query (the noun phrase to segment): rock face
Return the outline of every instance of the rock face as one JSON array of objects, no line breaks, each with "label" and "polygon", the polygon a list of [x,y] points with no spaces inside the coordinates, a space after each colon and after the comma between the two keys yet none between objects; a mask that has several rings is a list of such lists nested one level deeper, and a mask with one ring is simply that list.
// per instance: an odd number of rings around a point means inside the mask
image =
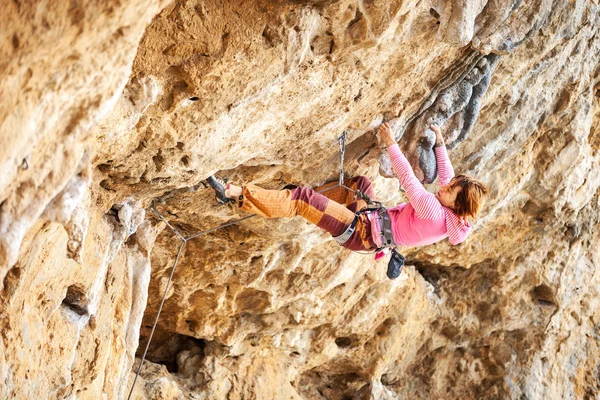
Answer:
[{"label": "rock face", "polygon": [[338,135],[349,132],[344,171],[351,175],[366,175],[375,183],[377,198],[390,206],[405,200],[372,131],[382,120],[389,120],[418,177],[433,190],[436,174],[429,123],[442,124],[456,171],[477,176],[492,190],[467,242],[455,247],[445,241],[427,247],[402,249],[408,264],[400,278],[391,282],[385,275],[385,261],[343,250],[326,234],[300,219],[272,220],[256,217],[185,242],[159,321],[132,398],[265,399],[440,399],[463,398],[591,399],[599,396],[600,276],[599,226],[600,194],[600,5],[585,0],[379,1],[336,0],[331,1],[180,1],[83,2],[56,5],[10,2],[3,16],[0,73],[0,161],[4,172],[0,178],[0,373],[2,398],[127,398],[181,242],[149,209],[151,203],[185,237],[245,215],[233,206],[218,206],[202,180],[215,172],[232,180],[278,190],[287,184],[317,185],[338,178]]}]

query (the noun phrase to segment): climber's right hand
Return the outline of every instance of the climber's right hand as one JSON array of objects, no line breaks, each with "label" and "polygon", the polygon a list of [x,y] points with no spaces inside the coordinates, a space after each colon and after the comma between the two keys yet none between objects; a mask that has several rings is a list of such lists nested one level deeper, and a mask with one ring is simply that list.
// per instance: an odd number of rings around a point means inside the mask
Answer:
[{"label": "climber's right hand", "polygon": [[387,147],[391,146],[396,143],[394,136],[388,122],[383,122],[379,127],[378,132],[381,139]]}]

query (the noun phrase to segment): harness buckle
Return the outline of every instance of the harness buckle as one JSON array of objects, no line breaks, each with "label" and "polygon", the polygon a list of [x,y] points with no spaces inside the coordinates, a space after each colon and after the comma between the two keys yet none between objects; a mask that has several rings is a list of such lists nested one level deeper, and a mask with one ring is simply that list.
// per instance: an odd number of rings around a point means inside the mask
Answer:
[{"label": "harness buckle", "polygon": [[378,214],[381,220],[382,235],[384,240],[383,247],[396,247],[396,243],[394,241],[390,218],[386,208],[381,208],[378,210]]},{"label": "harness buckle", "polygon": [[348,227],[341,235],[334,237],[334,238],[340,245],[344,245],[350,238],[355,231],[356,227],[359,217],[360,216],[356,215],[353,221]]}]

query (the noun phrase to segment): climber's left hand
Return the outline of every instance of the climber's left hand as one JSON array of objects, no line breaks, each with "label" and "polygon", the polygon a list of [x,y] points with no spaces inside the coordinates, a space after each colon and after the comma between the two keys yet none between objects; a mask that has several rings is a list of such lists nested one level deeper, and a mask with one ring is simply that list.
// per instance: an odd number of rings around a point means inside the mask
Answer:
[{"label": "climber's left hand", "polygon": [[445,146],[444,139],[441,133],[441,131],[439,127],[433,124],[431,126],[430,124],[430,129],[433,130],[436,136],[436,141],[435,145],[438,146]]}]

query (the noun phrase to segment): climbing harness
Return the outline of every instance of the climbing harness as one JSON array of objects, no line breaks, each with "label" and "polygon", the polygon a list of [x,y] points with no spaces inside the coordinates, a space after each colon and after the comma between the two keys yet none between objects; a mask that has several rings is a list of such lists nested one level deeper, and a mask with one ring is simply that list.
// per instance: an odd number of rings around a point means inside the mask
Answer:
[{"label": "climbing harness", "polygon": [[391,225],[391,221],[387,209],[383,208],[378,210],[378,214],[381,219],[381,224],[383,237],[384,241],[383,243],[383,247],[396,247],[396,243],[394,242],[392,230]]},{"label": "climbing harness", "polygon": [[377,249],[377,251],[387,247],[395,247],[396,245],[393,240],[389,216],[385,207],[379,202],[371,199],[367,194],[344,185],[344,160],[346,144],[346,140],[348,135],[345,130],[338,138],[340,151],[340,155],[339,180],[337,185],[318,191],[322,193],[336,188],[341,187],[353,193],[355,199],[362,199],[369,205],[375,206],[364,209],[357,212],[353,221],[341,235],[334,237],[334,240],[341,245],[344,245],[350,238],[355,231],[360,215],[370,212],[375,212],[382,221],[384,244],[381,248]]},{"label": "climbing harness", "polygon": [[355,215],[355,216],[352,222],[348,227],[341,235],[337,236],[334,237],[334,240],[339,243],[337,244],[343,245],[348,241],[354,232],[359,219],[359,215]]},{"label": "climbing harness", "polygon": [[[175,235],[181,241],[161,300],[156,317],[149,336],[138,368],[127,399],[130,400],[136,383],[141,371],[144,362],[163,307],[168,292],[181,254],[186,243],[203,235],[238,223],[256,216],[257,215],[251,215],[208,229],[187,237],[183,235],[173,226],[169,222],[155,207],[153,203],[150,207],[151,211],[172,230]],[[359,190],[355,190],[344,185],[344,159],[347,135],[346,130],[338,137],[340,152],[339,180],[337,185],[318,191],[319,194],[335,188],[341,187],[354,193],[355,198],[362,199],[368,203],[377,206],[374,208],[367,208],[356,213],[356,216],[349,228],[341,235],[334,238],[338,243],[343,244],[347,241],[355,230],[360,215],[367,211],[382,210],[387,219],[387,224],[388,230],[383,232],[389,232],[389,238],[393,244],[391,233],[391,226],[389,223],[389,217],[385,208],[380,202],[372,200],[367,194],[363,193]],[[389,272],[390,268],[388,266],[388,277],[390,276]],[[387,245],[383,247],[393,247]],[[388,239],[386,235],[386,244]]]},{"label": "climbing harness", "polygon": [[339,172],[340,174],[338,184],[320,191],[322,193],[335,188],[341,187],[353,193],[355,198],[364,200],[369,205],[375,206],[356,211],[353,221],[341,235],[334,237],[335,241],[342,246],[349,240],[354,233],[361,214],[374,213],[374,217],[378,218],[382,243],[378,248],[373,251],[360,252],[351,250],[361,254],[376,253],[375,259],[379,261],[384,255],[385,248],[391,249],[390,259],[388,263],[387,275],[389,279],[394,279],[398,277],[403,269],[405,258],[397,249],[397,245],[394,240],[389,214],[385,206],[380,202],[373,200],[366,194],[359,190],[355,190],[344,185],[344,161],[347,133],[345,130],[338,138],[340,151],[340,163]]}]

